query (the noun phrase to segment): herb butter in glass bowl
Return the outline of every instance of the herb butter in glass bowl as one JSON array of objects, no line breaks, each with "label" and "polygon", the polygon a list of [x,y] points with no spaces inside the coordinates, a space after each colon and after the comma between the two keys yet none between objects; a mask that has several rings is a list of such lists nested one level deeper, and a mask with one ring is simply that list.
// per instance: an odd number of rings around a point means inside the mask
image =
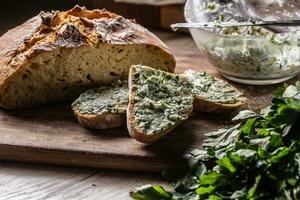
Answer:
[{"label": "herb butter in glass bowl", "polygon": [[[190,31],[196,44],[200,49],[223,76],[233,81],[241,83],[257,85],[273,84],[285,81],[297,75],[300,70],[300,27],[271,27],[267,28],[261,27],[228,27],[224,28],[208,28],[204,29],[200,28],[191,28]],[[188,0],[185,7],[185,17],[187,22],[210,22],[214,21],[218,22],[223,21],[271,20],[296,19],[300,19],[300,5],[296,1],[290,0],[285,5],[285,1],[274,1],[270,0],[269,3],[262,3],[262,1],[248,0]]]}]

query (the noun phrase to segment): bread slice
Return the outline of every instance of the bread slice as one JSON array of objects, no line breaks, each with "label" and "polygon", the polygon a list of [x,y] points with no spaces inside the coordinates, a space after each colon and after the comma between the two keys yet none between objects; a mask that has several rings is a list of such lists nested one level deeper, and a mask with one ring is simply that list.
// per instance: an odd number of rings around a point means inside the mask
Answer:
[{"label": "bread slice", "polygon": [[145,64],[165,71],[174,72],[175,60],[165,44],[146,29],[132,21],[104,10],[95,10],[89,11],[82,7],[77,6],[70,10],[63,12],[43,12],[3,35],[0,39],[0,107],[11,109],[19,109],[73,99],[88,89],[105,85],[117,80],[127,79],[130,66],[134,64]]},{"label": "bread slice", "polygon": [[128,101],[128,83],[120,81],[109,86],[103,86],[99,88],[89,90],[80,95],[72,105],[72,108],[76,117],[77,117],[79,122],[85,127],[91,129],[105,129],[118,127],[126,124],[126,112]]},{"label": "bread slice", "polygon": [[127,127],[131,137],[142,143],[152,143],[162,138],[173,130],[178,125],[188,118],[193,109],[193,104],[194,98],[190,86],[185,77],[165,72],[148,67],[139,65],[135,65],[130,68],[129,81],[129,100],[127,112]]},{"label": "bread slice", "polygon": [[227,82],[220,79],[214,77],[210,75],[205,72],[197,72],[190,70],[184,72],[183,76],[185,76],[192,86],[192,91],[195,96],[194,107],[194,111],[199,111],[203,112],[216,113],[231,111],[239,108],[245,104],[246,99],[243,95],[243,93],[231,85]]}]

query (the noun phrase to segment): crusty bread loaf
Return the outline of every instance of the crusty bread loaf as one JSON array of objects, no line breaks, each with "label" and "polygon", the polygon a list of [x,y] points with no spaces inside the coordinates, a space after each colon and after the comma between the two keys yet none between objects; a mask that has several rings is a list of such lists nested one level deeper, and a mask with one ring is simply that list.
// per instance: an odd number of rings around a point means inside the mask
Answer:
[{"label": "crusty bread loaf", "polygon": [[154,35],[144,28],[132,21],[104,10],[95,10],[89,11],[84,8],[77,6],[67,12],[43,12],[3,35],[0,39],[0,106],[9,109],[21,109],[75,98],[81,93],[89,88],[110,83],[114,80],[127,79],[130,66],[134,64],[144,64],[170,72],[174,72],[175,60],[168,48]]},{"label": "crusty bread loaf", "polygon": [[127,80],[123,82],[119,81],[107,86],[103,86],[99,88],[91,89],[87,91],[80,95],[72,105],[73,110],[75,115],[80,123],[85,127],[91,129],[105,129],[118,127],[126,124],[126,111],[128,103],[128,85]]},{"label": "crusty bread loaf", "polygon": [[131,67],[129,75],[129,99],[127,111],[127,126],[130,136],[141,143],[152,143],[162,138],[172,131],[177,126],[187,119],[192,112],[194,98],[190,86],[185,77],[165,72],[144,66],[137,65]]},{"label": "crusty bread loaf", "polygon": [[244,105],[246,101],[246,99],[241,91],[236,88],[225,81],[217,78],[205,72],[199,72],[188,70],[182,75],[185,76],[190,83],[192,87],[192,91],[195,96],[194,107],[194,111],[214,113],[219,113],[232,111],[237,109]]}]

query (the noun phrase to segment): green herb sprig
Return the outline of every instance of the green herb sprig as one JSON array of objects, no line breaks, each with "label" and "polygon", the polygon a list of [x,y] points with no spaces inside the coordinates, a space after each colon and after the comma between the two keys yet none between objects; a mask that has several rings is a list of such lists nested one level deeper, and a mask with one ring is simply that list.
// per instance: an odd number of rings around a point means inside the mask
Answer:
[{"label": "green herb sprig", "polygon": [[216,200],[228,199],[255,200],[296,200],[300,199],[300,81],[293,85],[285,86],[276,90],[274,96],[271,106],[265,109],[259,114],[249,111],[242,111],[233,119],[240,122],[233,127],[206,134],[207,137],[203,144],[204,150],[194,150],[186,157],[188,158],[186,163],[173,166],[163,172],[163,177],[170,182],[173,188],[172,192],[166,190],[162,187],[149,185],[145,186],[130,194],[133,199],[138,200],[199,200],[203,199]]}]

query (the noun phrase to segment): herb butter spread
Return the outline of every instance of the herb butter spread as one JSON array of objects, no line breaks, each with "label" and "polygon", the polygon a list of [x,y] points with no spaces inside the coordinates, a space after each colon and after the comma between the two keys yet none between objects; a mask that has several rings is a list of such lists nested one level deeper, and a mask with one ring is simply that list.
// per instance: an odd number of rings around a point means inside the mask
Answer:
[{"label": "herb butter spread", "polygon": [[126,112],[128,100],[128,86],[127,82],[123,82],[119,81],[118,83],[115,83],[109,86],[105,86],[98,88],[89,90],[84,93],[73,103],[72,107],[76,107],[79,112],[83,114],[96,114],[94,115],[108,113],[121,114],[125,114]]},{"label": "herb butter spread", "polygon": [[232,104],[240,102],[244,99],[243,94],[235,88],[228,83],[222,80],[216,78],[210,75],[205,72],[197,72],[190,70],[186,70],[188,71],[185,71],[184,75],[191,84],[192,86],[192,91],[195,96],[198,97],[205,99],[205,100],[217,103],[228,104]]},{"label": "herb butter spread", "polygon": [[[212,63],[224,74],[233,77],[237,77],[253,79],[274,79],[284,77],[289,77],[297,74],[300,70],[300,27],[273,27],[269,28],[250,26],[252,27],[230,27],[209,29],[206,31],[200,30],[202,35],[198,37],[206,39],[199,39],[200,46],[203,51],[209,58]],[[191,8],[194,15],[193,22],[231,22],[240,21],[283,20],[299,19],[300,9],[299,3],[295,1],[285,1],[284,7],[276,1],[260,1],[256,0],[250,1],[234,1],[212,0],[205,0]],[[212,29],[214,33],[211,33]]]},{"label": "herb butter spread", "polygon": [[147,67],[138,65],[133,68],[134,70],[131,82],[131,89],[133,94],[132,100],[134,105],[133,110],[134,119],[136,122],[139,129],[148,134],[154,134],[163,132],[169,129],[173,126],[178,125],[181,121],[186,120],[191,112],[194,98],[191,92],[191,88],[185,77],[157,70]]}]

